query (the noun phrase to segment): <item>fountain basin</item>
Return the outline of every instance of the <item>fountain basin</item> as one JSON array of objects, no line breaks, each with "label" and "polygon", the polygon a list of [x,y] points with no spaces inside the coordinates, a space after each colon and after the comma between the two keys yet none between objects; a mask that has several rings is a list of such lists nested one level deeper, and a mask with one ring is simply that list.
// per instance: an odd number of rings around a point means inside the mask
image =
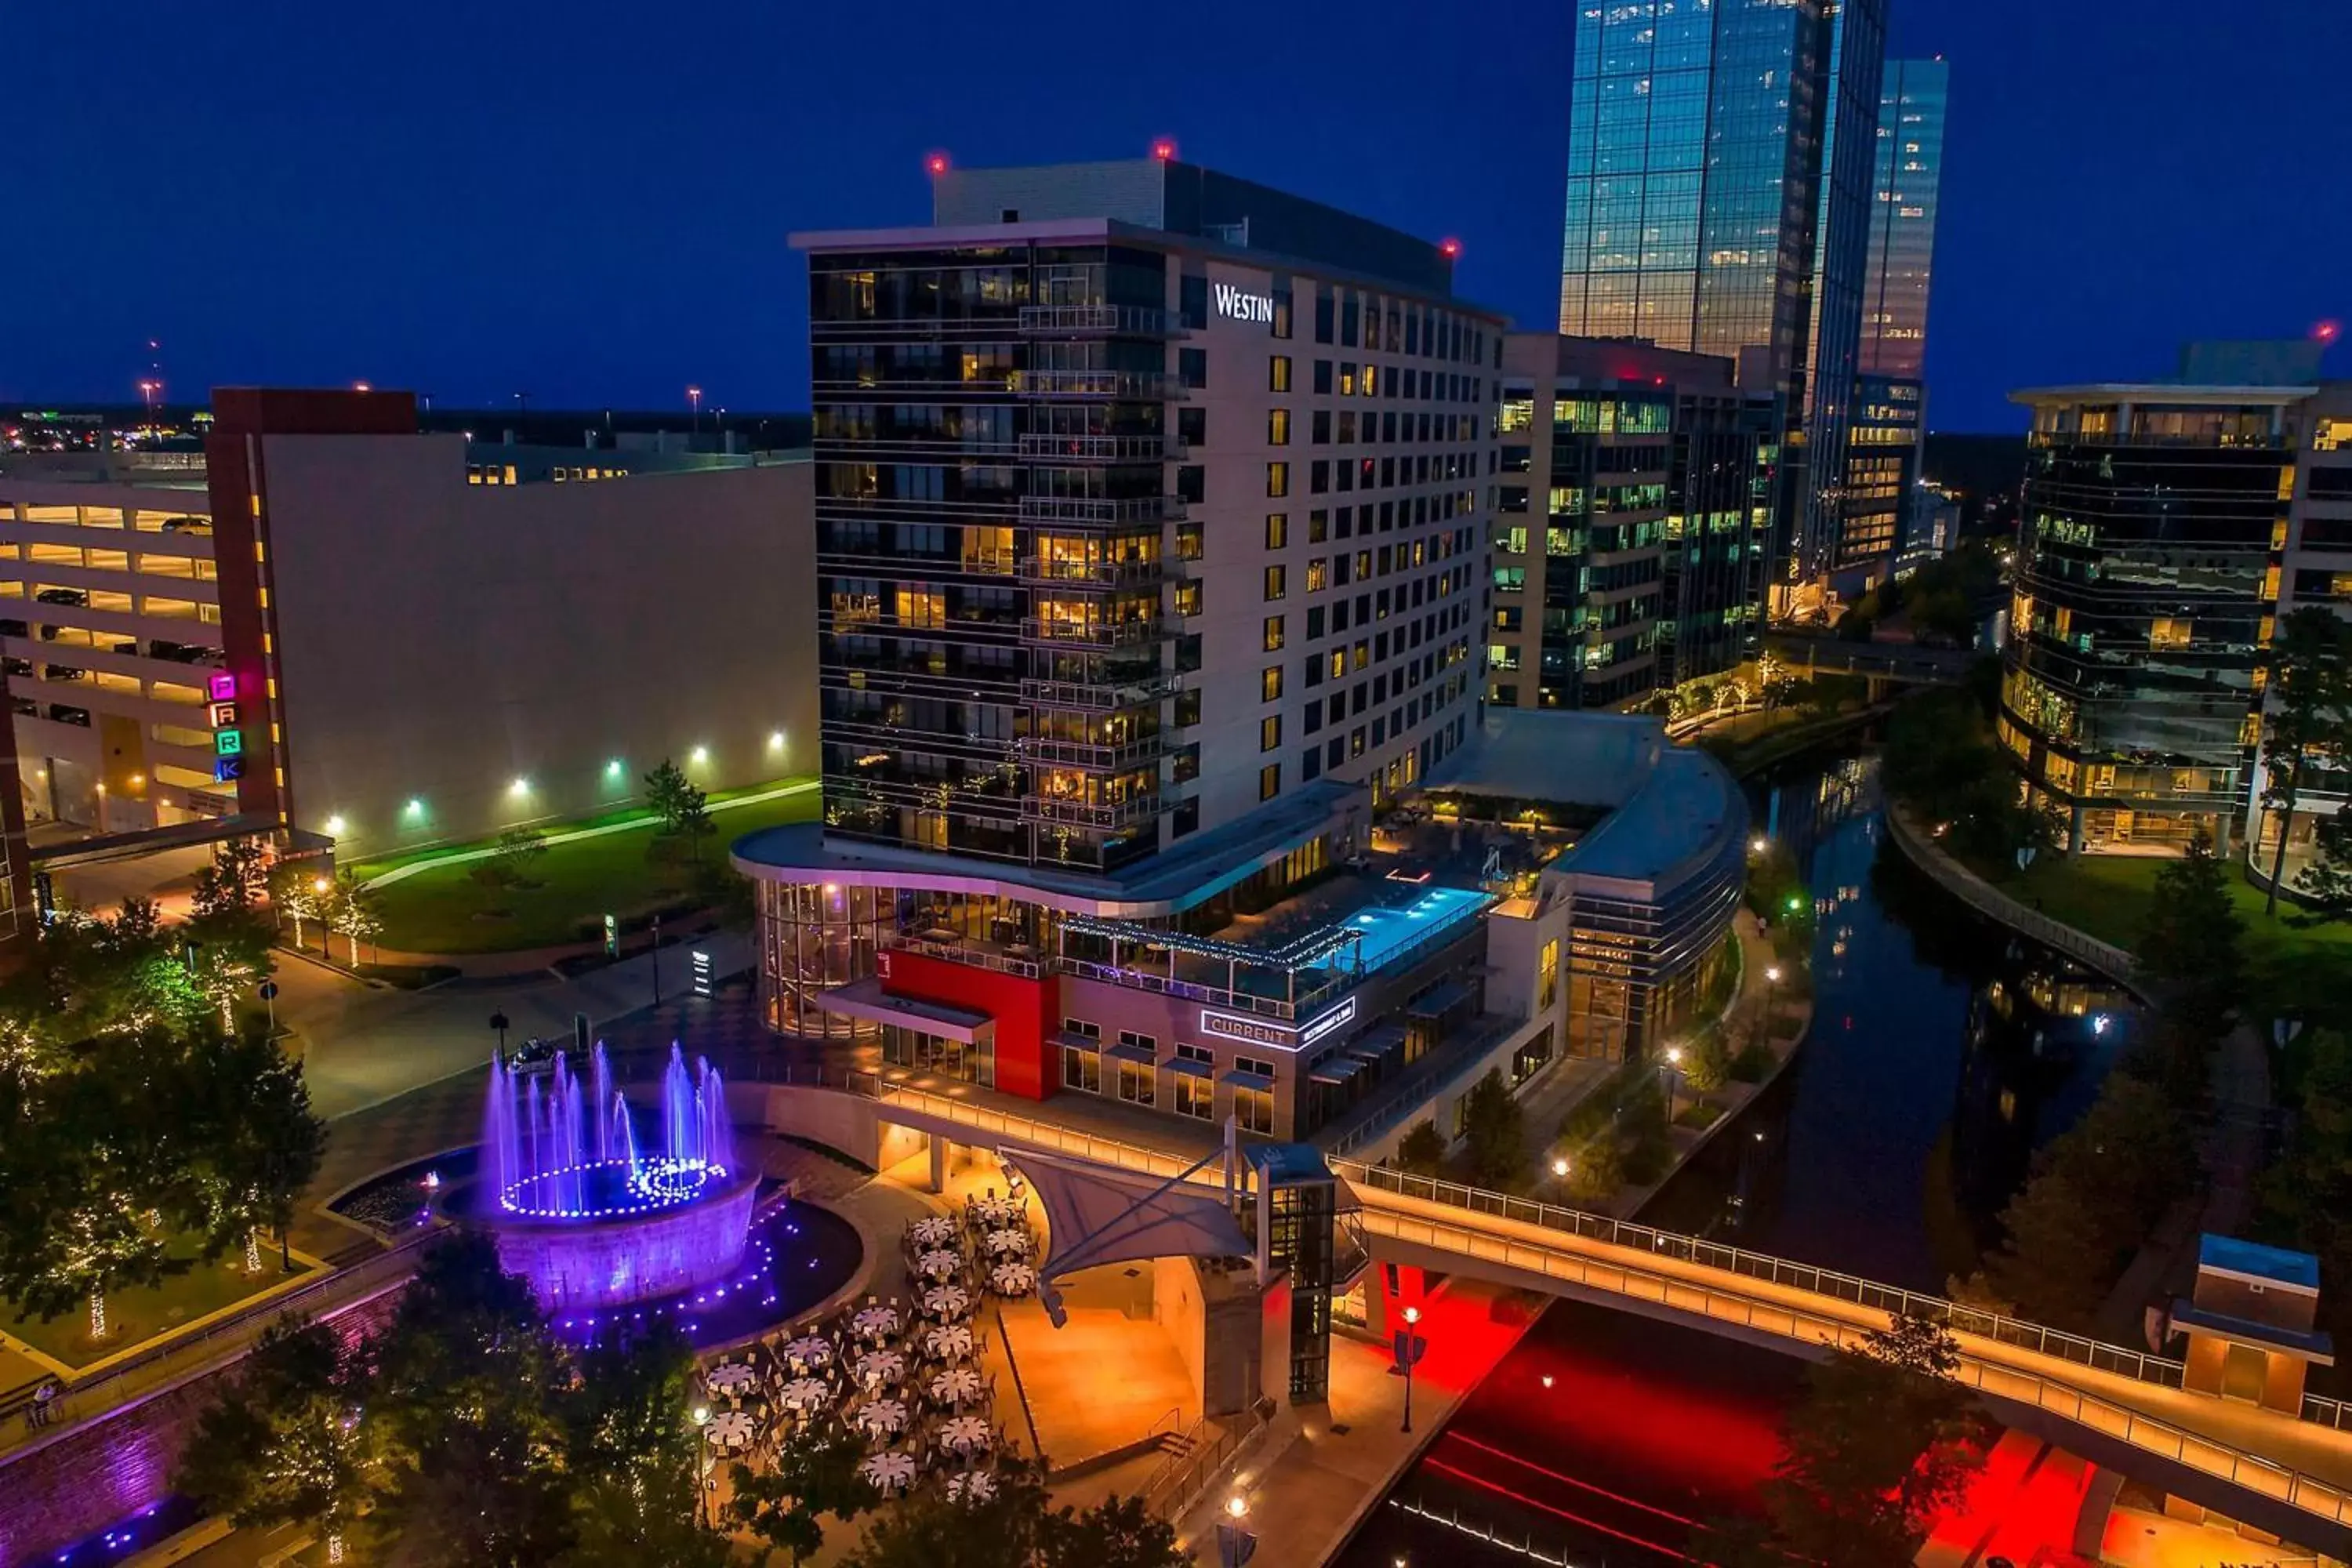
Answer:
[{"label": "fountain basin", "polygon": [[478,1216],[492,1232],[504,1269],[529,1279],[541,1303],[551,1310],[594,1311],[693,1289],[728,1276],[742,1260],[759,1180],[756,1171],[735,1176],[710,1167],[689,1200],[604,1213],[556,1212],[535,1214],[488,1204]]}]

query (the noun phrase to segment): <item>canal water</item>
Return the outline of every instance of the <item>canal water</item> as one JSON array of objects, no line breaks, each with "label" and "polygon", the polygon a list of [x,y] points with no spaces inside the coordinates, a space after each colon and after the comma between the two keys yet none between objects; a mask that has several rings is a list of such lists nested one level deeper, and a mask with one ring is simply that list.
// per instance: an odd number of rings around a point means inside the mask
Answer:
[{"label": "canal water", "polygon": [[[1643,1221],[1937,1294],[1994,1239],[1997,1214],[2023,1180],[2032,1152],[2079,1119],[2135,1026],[2127,998],[2055,955],[1975,916],[1885,843],[1876,759],[1860,753],[1810,756],[1750,783],[1756,825],[1793,853],[1814,897],[1814,1016],[1810,1037],[1787,1073],[1656,1194]],[[1699,1332],[1597,1308],[1557,1302],[1466,1404],[1338,1561],[1346,1568],[1444,1562],[1454,1568],[1529,1563],[1529,1552],[1477,1539],[1487,1529],[1533,1549],[1534,1559],[1585,1565],[1666,1563],[1692,1555],[1696,1524],[1748,1510],[1778,1452],[1778,1419],[1802,1388],[1800,1363]]]}]

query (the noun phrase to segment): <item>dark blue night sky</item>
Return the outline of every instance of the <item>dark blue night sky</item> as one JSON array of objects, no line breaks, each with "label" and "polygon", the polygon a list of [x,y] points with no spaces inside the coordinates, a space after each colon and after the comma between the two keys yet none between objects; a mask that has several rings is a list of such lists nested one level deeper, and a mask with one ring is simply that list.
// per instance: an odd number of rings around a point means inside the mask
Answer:
[{"label": "dark blue night sky", "polygon": [[[4,101],[12,132],[0,248],[0,401],[132,399],[153,337],[174,400],[222,383],[405,384],[462,405],[682,406],[688,382],[733,408],[806,405],[803,287],[788,231],[922,221],[929,210],[920,157],[936,146],[967,165],[1141,155],[1157,133],[1178,137],[1183,156],[1465,245],[1460,289],[1535,327],[1554,321],[1571,0],[1462,7],[1371,0],[1347,5],[869,4],[347,3],[152,4],[11,7]],[[1949,430],[2017,428],[2011,385],[2163,372],[2180,336],[2298,335],[2352,309],[2352,215],[2343,105],[2352,8],[2339,0],[1895,0],[1894,53],[1948,55],[1955,76],[1928,363],[1934,426]]]}]

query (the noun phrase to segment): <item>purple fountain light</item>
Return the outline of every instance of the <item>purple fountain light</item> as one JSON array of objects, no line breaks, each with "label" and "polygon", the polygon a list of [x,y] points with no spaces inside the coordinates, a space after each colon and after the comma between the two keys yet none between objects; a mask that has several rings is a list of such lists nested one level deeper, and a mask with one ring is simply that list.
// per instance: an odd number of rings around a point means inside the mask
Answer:
[{"label": "purple fountain light", "polygon": [[727,1274],[741,1258],[757,1181],[737,1168],[721,1075],[700,1057],[689,1064],[674,1042],[661,1083],[660,1121],[651,1146],[640,1145],[627,1099],[614,1087],[604,1046],[593,1049],[584,1083],[562,1053],[548,1074],[525,1076],[494,1060],[484,1109],[482,1168],[487,1199],[477,1207],[495,1230],[505,1267],[528,1277],[549,1306],[610,1306],[690,1288]]}]

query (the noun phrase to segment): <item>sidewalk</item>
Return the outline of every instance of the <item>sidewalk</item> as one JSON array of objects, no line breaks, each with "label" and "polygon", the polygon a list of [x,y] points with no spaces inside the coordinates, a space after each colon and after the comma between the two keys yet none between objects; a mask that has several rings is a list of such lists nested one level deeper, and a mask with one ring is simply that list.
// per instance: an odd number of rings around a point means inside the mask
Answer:
[{"label": "sidewalk", "polygon": [[1330,1341],[1330,1399],[1322,1408],[1286,1408],[1223,1485],[1213,1487],[1178,1521],[1180,1539],[1202,1561],[1215,1561],[1217,1525],[1230,1521],[1227,1501],[1237,1495],[1249,1505],[1243,1525],[1259,1539],[1255,1563],[1304,1568],[1328,1562],[1465,1400],[1512,1350],[1541,1310],[1517,1294],[1473,1281],[1456,1280],[1423,1304],[1426,1355],[1412,1378],[1412,1431],[1402,1431],[1406,1384],[1393,1373],[1391,1348],[1335,1332]]}]

